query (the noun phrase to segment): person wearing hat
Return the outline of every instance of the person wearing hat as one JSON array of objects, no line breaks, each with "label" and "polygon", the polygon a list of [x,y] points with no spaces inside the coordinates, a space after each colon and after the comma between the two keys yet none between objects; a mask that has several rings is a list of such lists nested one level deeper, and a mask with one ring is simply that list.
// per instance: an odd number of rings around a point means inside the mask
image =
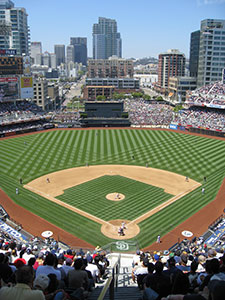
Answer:
[{"label": "person wearing hat", "polygon": [[183,252],[180,257],[181,259],[178,266],[176,267],[179,269],[183,272],[185,273],[190,272],[190,266],[187,265],[188,261],[188,257],[187,253]]},{"label": "person wearing hat", "polygon": [[28,266],[21,266],[16,272],[16,284],[15,286],[7,287],[2,287],[0,290],[0,299],[9,300],[21,300],[19,299],[27,300],[31,300],[29,299],[36,300],[45,300],[45,297],[42,291],[38,290],[32,290],[31,288],[33,284],[33,279],[34,275],[33,273],[33,269]]},{"label": "person wearing hat", "polygon": [[24,259],[28,262],[30,258],[35,257],[35,255],[33,254],[31,249],[29,248],[28,247],[22,257]]},{"label": "person wearing hat", "polygon": [[69,249],[66,251],[66,255],[65,253],[64,256],[65,258],[69,258],[73,260],[74,258],[74,257],[73,253],[71,249]]},{"label": "person wearing hat", "polygon": [[90,262],[87,261],[87,265],[85,269],[86,270],[91,272],[94,282],[94,283],[98,283],[96,282],[100,281],[100,274],[101,276],[99,269],[97,265],[96,265],[94,260],[93,260]]},{"label": "person wearing hat", "polygon": [[66,277],[67,275],[70,270],[74,270],[73,269],[72,265],[73,261],[71,258],[66,258],[66,259],[63,265],[62,264],[62,269],[65,271]]},{"label": "person wearing hat", "polygon": [[38,267],[43,265],[44,264],[44,260],[45,256],[44,257],[44,252],[40,251],[37,256],[37,257],[34,268],[36,270]]},{"label": "person wearing hat", "polygon": [[48,287],[50,280],[48,276],[43,274],[39,274],[35,279],[33,283],[33,285],[34,289],[38,289],[43,291],[44,294],[45,291]]}]

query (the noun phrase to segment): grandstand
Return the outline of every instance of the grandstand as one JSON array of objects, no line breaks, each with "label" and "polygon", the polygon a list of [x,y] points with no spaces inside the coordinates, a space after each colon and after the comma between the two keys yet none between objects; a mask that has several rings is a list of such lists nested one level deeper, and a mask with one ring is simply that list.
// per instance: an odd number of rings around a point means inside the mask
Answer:
[{"label": "grandstand", "polygon": [[124,104],[125,108],[125,110],[129,113],[129,117],[132,125],[135,126],[139,125],[140,126],[150,125],[157,126],[167,126],[172,122],[173,118],[173,107],[170,105],[166,104],[162,104],[159,102],[155,101],[133,100],[126,100]]},{"label": "grandstand", "polygon": [[17,133],[21,133],[30,132],[47,128],[51,128],[54,127],[50,122],[49,118],[43,110],[38,106],[32,102],[24,100],[23,101],[7,102],[0,102],[0,136],[6,136]]},{"label": "grandstand", "polygon": [[185,103],[188,107],[188,109],[184,109],[179,112],[173,119],[172,124],[184,127],[188,130],[212,135],[219,132],[224,133],[225,131],[225,84],[221,82],[216,82],[211,84],[189,92]]},{"label": "grandstand", "polygon": [[[200,236],[192,236],[167,247],[157,242],[145,249],[140,249],[137,241],[127,241],[120,240],[104,245],[81,248],[78,243],[76,248],[64,243],[62,232],[58,239],[35,236],[23,229],[23,221],[19,222],[12,219],[5,206],[0,206],[0,277],[2,284],[0,291],[0,299],[6,299],[7,288],[3,285],[16,285],[15,271],[24,265],[32,266],[36,273],[33,290],[40,291],[39,295],[45,295],[45,299],[133,299],[148,299],[146,294],[153,289],[159,300],[172,294],[195,295],[202,297],[202,289],[206,284],[200,277],[202,276],[221,281],[215,283],[224,294],[225,274],[225,217],[221,215],[208,225],[208,230]],[[209,86],[194,91],[187,100],[188,108],[174,114],[172,106],[164,103],[152,102],[141,100],[125,100],[124,105],[125,111],[129,113],[129,118],[132,125],[143,127],[148,126],[169,128],[172,123],[188,129],[192,127],[225,133],[225,100],[224,96],[225,88],[221,83],[215,83]],[[57,111],[47,114],[31,102],[25,101],[18,101],[14,103],[8,102],[0,103],[0,136],[30,132],[52,127],[80,127],[80,112]],[[82,274],[87,280],[86,285],[82,285],[72,288],[70,281],[75,269],[81,263]],[[43,266],[44,261],[59,280],[51,290],[48,286],[53,283],[53,279]],[[176,271],[179,276],[183,276],[184,284],[175,285],[175,280],[170,281],[172,270]],[[212,298],[218,289],[210,287],[208,298],[197,298],[208,300]],[[212,262],[219,267],[209,274],[207,267]],[[161,136],[159,144],[169,143],[169,138],[164,136],[165,142]],[[162,285],[160,289],[153,284],[156,278]],[[132,163],[138,157],[138,153],[132,153]],[[102,163],[97,153],[88,152],[88,156],[97,155],[100,163]],[[99,137],[98,131],[93,137],[92,142]],[[149,267],[153,267],[153,274],[149,275]],[[163,285],[167,280],[169,282],[167,290]],[[135,139],[139,141],[140,137],[135,132]],[[61,160],[63,151],[61,148],[61,155],[56,159]],[[13,185],[17,186],[18,182],[13,181]],[[33,215],[33,224],[37,224]],[[186,147],[185,141],[179,140]],[[128,244],[129,251],[124,251]],[[68,147],[65,154],[69,156]],[[41,272],[47,276],[40,277]],[[105,153],[101,143],[101,151]],[[115,159],[112,152],[110,158]],[[85,156],[85,150],[80,156]],[[222,274],[219,280],[217,274]],[[215,196],[212,192],[211,199]],[[54,261],[54,266],[49,261]],[[46,137],[48,144],[50,139]],[[82,140],[85,146],[87,142]],[[53,147],[49,147],[49,153]],[[166,156],[167,151],[162,155]],[[131,136],[125,140],[133,138]],[[126,152],[130,152],[127,147]],[[212,182],[215,177],[211,177]]]},{"label": "grandstand", "polygon": [[[37,273],[32,289],[41,291],[49,297],[45,299],[91,299],[153,299],[145,298],[149,287],[161,297],[166,297],[171,294],[181,294],[202,295],[203,280],[193,280],[193,268],[196,279],[208,274],[207,264],[218,264],[217,268],[210,274],[210,278],[214,276],[215,284],[223,283],[222,287],[225,288],[225,279],[218,279],[218,274],[225,274],[225,256],[224,252],[225,242],[225,220],[223,215],[213,222],[206,233],[199,237],[195,237],[189,240],[185,239],[170,248],[163,251],[142,251],[138,249],[132,254],[118,254],[110,252],[103,247],[98,246],[94,249],[74,249],[49,237],[42,239],[31,235],[22,229],[11,220],[5,209],[1,206],[0,213],[0,273],[2,285],[15,284],[17,279],[13,275],[21,268],[28,264]],[[88,280],[84,286],[77,278],[77,288],[71,285],[71,277],[77,273]],[[178,284],[169,280],[171,271],[183,276],[183,281]],[[58,282],[53,289],[48,289],[52,278],[48,275],[52,273],[57,276]],[[0,292],[1,299],[12,299],[5,297],[8,288],[1,287]],[[160,286],[154,284],[154,275],[160,283]],[[82,267],[82,271],[78,271],[78,264]],[[210,291],[209,295],[213,295],[214,291]],[[149,274],[150,266],[153,273]],[[55,267],[52,266],[55,260]],[[207,297],[202,299],[212,299]]]},{"label": "grandstand", "polygon": [[221,81],[219,81],[197,89],[194,91],[189,91],[187,95],[186,103],[190,105],[197,106],[202,106],[214,108],[225,109],[225,84]]}]

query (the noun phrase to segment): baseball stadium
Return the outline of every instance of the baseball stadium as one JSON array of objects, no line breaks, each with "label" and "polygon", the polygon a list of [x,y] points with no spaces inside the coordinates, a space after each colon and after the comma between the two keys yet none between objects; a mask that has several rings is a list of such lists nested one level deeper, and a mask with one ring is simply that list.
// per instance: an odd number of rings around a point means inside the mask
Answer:
[{"label": "baseball stadium", "polygon": [[[200,105],[193,103],[193,94],[188,102],[188,108],[184,109],[178,114],[173,112],[171,105],[135,99],[124,101],[124,108],[131,123],[131,127],[125,127],[123,122],[113,116],[117,123],[115,127],[110,123],[106,126],[102,121],[102,115],[95,123],[95,127],[87,125],[89,116],[85,116],[85,124],[82,129],[82,117],[78,112],[70,113],[61,112],[45,115],[25,101],[21,104],[1,103],[0,176],[1,231],[2,236],[1,247],[6,252],[13,241],[31,251],[40,244],[43,249],[56,252],[63,248],[69,251],[102,252],[106,255],[119,254],[136,256],[147,252],[153,258],[166,256],[178,250],[180,254],[191,245],[203,249],[208,247],[219,253],[224,251],[224,225],[225,183],[224,179],[225,169],[225,120],[223,107],[202,107],[202,98]],[[60,118],[64,124],[77,124],[81,120],[81,125],[74,128],[58,128],[67,126],[59,126]],[[11,115],[6,114],[10,107]],[[23,121],[17,119],[23,115]],[[90,116],[90,125],[94,117]],[[50,235],[45,237],[42,232]],[[108,120],[112,122],[112,116]]]}]

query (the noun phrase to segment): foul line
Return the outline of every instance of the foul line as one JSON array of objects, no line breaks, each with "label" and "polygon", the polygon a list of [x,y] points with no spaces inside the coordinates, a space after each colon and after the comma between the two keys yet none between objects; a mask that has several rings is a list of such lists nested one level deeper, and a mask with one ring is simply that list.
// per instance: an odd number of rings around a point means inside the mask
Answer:
[{"label": "foul line", "polygon": [[157,212],[158,212],[176,201],[185,195],[196,189],[198,187],[202,185],[199,183],[194,186],[186,191],[179,194],[173,197],[167,201],[156,207],[146,213],[131,221],[129,224],[131,223],[135,223],[137,224],[151,216]]},{"label": "foul line", "polygon": [[109,225],[111,226],[112,224],[86,212],[77,208],[76,207],[66,203],[60,200],[59,200],[52,196],[34,188],[30,186],[26,185],[24,185],[25,188],[42,196],[51,201],[60,205],[77,213],[81,215],[102,225],[105,224]]},{"label": "foul line", "polygon": [[[49,200],[53,202],[79,214],[85,217],[102,225],[105,224],[112,226],[114,226],[112,224],[97,217],[77,208],[60,200],[59,200],[52,196],[34,188],[28,185],[24,185],[25,188],[40,195]],[[202,184],[198,183],[196,185],[189,189],[173,197],[167,201],[149,211],[128,223],[127,226],[133,223],[137,224],[163,209],[176,201],[187,194],[194,190]]]}]

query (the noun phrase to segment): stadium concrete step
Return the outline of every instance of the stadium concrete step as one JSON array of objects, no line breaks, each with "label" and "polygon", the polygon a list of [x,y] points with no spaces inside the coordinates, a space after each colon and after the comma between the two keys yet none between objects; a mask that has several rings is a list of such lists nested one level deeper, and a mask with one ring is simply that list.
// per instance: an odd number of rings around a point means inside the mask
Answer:
[{"label": "stadium concrete step", "polygon": [[[132,300],[136,300],[140,299],[142,295],[136,283],[133,282],[131,274],[132,270],[132,267],[128,266],[126,267],[122,266],[119,271],[118,280],[118,284],[117,288],[114,289],[114,300],[126,300],[130,299]],[[89,296],[88,300],[97,300],[103,288],[106,281],[102,284],[97,284],[97,286],[90,296]],[[104,300],[109,300],[109,291],[107,291]]]},{"label": "stadium concrete step", "polygon": [[[119,287],[116,289],[115,287],[114,296],[114,300],[138,300],[140,299],[142,295],[140,290],[139,290],[137,286],[128,286],[124,287]],[[88,298],[88,300],[97,300],[101,292],[103,287],[99,288],[97,287]],[[105,300],[109,300],[109,291],[108,291],[105,296],[104,299]]]}]

